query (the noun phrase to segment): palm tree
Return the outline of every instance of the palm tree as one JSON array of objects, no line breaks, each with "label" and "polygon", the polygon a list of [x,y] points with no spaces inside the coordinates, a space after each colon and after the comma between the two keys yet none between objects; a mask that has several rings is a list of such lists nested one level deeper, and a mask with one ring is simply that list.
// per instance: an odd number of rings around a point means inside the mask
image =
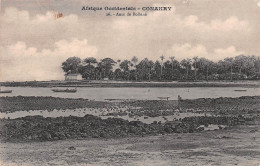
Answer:
[{"label": "palm tree", "polygon": [[104,78],[105,77],[109,78],[110,74],[114,74],[112,73],[112,69],[116,62],[112,59],[110,58],[105,58],[101,60],[101,67],[103,67],[104,74]]},{"label": "palm tree", "polygon": [[[133,63],[136,69],[136,65],[138,61],[138,59],[135,55],[131,60]],[[137,82],[137,72],[135,68],[135,76]]]},{"label": "palm tree", "polygon": [[161,62],[161,76],[160,76],[162,80],[162,73],[163,69],[162,71],[163,67],[163,60],[166,58],[163,56],[164,55],[160,56]]},{"label": "palm tree", "polygon": [[149,83],[151,80],[151,71],[154,65],[153,61],[149,60],[148,63],[149,73],[148,77],[149,79]]},{"label": "palm tree", "polygon": [[129,81],[130,77],[130,72],[129,68],[130,64],[130,61],[126,60],[125,60],[121,62],[119,66],[120,66],[120,68],[125,72],[123,73],[127,73],[128,77],[127,78]]},{"label": "palm tree", "polygon": [[[94,66],[97,62],[97,61],[94,57],[91,57],[87,58],[83,61],[88,64],[88,70],[90,70],[90,76],[91,78],[89,79],[93,79],[97,76],[96,75],[94,68],[95,70],[95,66]],[[91,69],[91,68],[91,64],[93,64],[92,68],[93,66],[93,69]],[[93,77],[93,73],[94,71],[94,76]]]},{"label": "palm tree", "polygon": [[213,62],[205,58],[199,58],[199,60],[197,62],[197,66],[198,70],[202,71],[204,75],[206,72],[206,80],[208,81],[209,70],[209,66],[213,64]]},{"label": "palm tree", "polygon": [[97,63],[97,61],[94,57],[90,57],[88,58],[87,58],[83,61],[86,62],[90,67],[91,63],[93,64]]},{"label": "palm tree", "polygon": [[191,67],[191,59],[187,58],[188,59],[184,59],[181,61],[181,65],[186,69],[186,79],[188,79],[188,74],[189,70]]},{"label": "palm tree", "polygon": [[233,80],[233,58],[226,58],[225,57],[224,62],[225,60],[228,65],[229,67],[230,65],[231,79],[231,83]]},{"label": "palm tree", "polygon": [[172,56],[169,58],[171,59],[172,67],[172,71],[173,73],[173,68],[174,66],[173,61],[174,63],[175,58],[176,57]]},{"label": "palm tree", "polygon": [[176,57],[172,56],[169,58],[171,59],[172,69],[171,68],[172,72],[172,76],[173,75],[173,71],[174,63],[173,63],[175,59],[175,58]]},{"label": "palm tree", "polygon": [[197,80],[197,64],[198,56],[196,56],[193,58],[194,62],[195,74],[195,80]]}]

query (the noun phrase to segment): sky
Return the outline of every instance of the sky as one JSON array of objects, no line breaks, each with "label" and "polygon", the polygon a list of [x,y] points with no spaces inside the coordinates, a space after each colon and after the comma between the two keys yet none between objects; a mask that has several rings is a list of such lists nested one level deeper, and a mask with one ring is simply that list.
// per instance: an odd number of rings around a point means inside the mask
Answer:
[{"label": "sky", "polygon": [[[26,0],[25,0],[0,0],[0,81],[61,80],[65,79],[61,67],[61,63],[69,57],[76,56],[82,59],[89,57],[94,57],[98,60],[108,57],[118,60],[130,59],[134,56],[138,57],[139,61],[145,58],[152,60],[158,60],[161,55],[165,56],[167,61],[171,55],[178,60],[195,57],[204,57],[214,61],[218,61],[227,57],[233,57],[241,54],[260,56],[260,0]],[[153,7],[162,6],[173,7],[170,12],[160,11],[152,12],[146,12],[148,16],[116,17],[105,17],[105,10],[97,12],[81,10],[83,6],[102,7],[108,6],[113,7],[123,7],[127,6],[142,7]],[[55,20],[53,16],[53,11],[62,13],[63,17]]]}]

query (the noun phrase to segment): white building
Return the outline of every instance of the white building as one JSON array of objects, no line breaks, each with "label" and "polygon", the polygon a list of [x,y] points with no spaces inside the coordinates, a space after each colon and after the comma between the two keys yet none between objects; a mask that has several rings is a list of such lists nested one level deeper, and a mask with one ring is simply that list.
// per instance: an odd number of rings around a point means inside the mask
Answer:
[{"label": "white building", "polygon": [[82,80],[82,75],[80,74],[66,74],[65,76],[65,80],[68,81]]}]

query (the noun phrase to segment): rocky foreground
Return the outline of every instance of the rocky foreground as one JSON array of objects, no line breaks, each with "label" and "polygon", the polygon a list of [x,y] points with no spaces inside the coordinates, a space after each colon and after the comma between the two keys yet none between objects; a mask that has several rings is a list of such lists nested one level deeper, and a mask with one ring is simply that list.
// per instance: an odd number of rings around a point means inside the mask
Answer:
[{"label": "rocky foreground", "polygon": [[[6,141],[48,141],[70,139],[105,138],[118,138],[155,135],[162,135],[174,133],[188,133],[201,132],[210,125],[215,125],[219,129],[226,129],[233,126],[252,123],[259,120],[260,106],[260,96],[232,98],[203,99],[170,101],[138,101],[140,100],[132,101],[110,102],[89,101],[85,99],[66,99],[50,97],[27,97],[20,96],[16,97],[0,97],[0,112],[4,113],[13,112],[18,112],[22,110],[46,110],[51,111],[55,109],[95,108],[96,109],[101,109],[105,108],[114,111],[107,114],[119,116],[119,118],[114,118],[102,119],[99,117],[91,115],[86,115],[83,117],[77,117],[73,116],[52,118],[53,117],[31,116],[13,119],[0,119],[0,139]],[[140,121],[129,121],[120,118],[121,115],[136,116],[143,116],[152,117],[168,115],[172,115],[179,112],[188,112],[186,111],[205,113],[205,116],[195,117],[188,117],[181,119],[177,119],[163,123],[159,121],[155,121],[151,124],[147,124]],[[121,108],[128,108],[123,110]]]},{"label": "rocky foreground", "polygon": [[9,141],[26,141],[30,140],[37,141],[46,141],[70,139],[99,138],[116,138],[129,137],[153,135],[162,135],[172,133],[190,133],[203,131],[205,129],[200,125],[207,126],[212,124],[219,125],[218,130],[219,129],[224,129],[220,125],[224,125],[229,127],[250,122],[256,119],[256,117],[252,118],[246,118],[242,116],[234,117],[187,117],[178,122],[171,122],[161,123],[155,122],[151,124],[146,124],[139,121],[129,121],[118,118],[112,118],[104,119],[91,115],[87,115],[84,117],[72,117],[44,118],[40,116],[31,116],[9,120],[3,119],[0,122],[0,136],[2,140]]},{"label": "rocky foreground", "polygon": [[84,166],[89,165],[93,166],[106,165],[120,166],[125,165],[137,166],[144,165],[166,166],[171,165],[200,165],[198,166],[218,165],[258,166],[260,163],[260,129],[260,122],[256,125],[239,125],[223,130],[211,131],[192,133],[176,133],[164,135],[140,137],[136,137],[117,139],[70,139],[54,141],[34,142],[30,141],[21,143],[11,142],[0,142],[0,166],[21,165],[71,165]]}]

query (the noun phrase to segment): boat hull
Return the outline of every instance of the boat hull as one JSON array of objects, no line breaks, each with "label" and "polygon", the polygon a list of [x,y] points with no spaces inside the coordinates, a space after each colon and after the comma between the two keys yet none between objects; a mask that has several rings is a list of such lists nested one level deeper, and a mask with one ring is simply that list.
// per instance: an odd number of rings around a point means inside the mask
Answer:
[{"label": "boat hull", "polygon": [[235,90],[233,91],[243,92],[248,90]]},{"label": "boat hull", "polygon": [[60,89],[52,89],[53,92],[66,93],[75,93],[78,91],[75,89],[68,89],[64,90]]},{"label": "boat hull", "polygon": [[12,90],[2,90],[4,91],[0,91],[0,93],[12,93]]}]

